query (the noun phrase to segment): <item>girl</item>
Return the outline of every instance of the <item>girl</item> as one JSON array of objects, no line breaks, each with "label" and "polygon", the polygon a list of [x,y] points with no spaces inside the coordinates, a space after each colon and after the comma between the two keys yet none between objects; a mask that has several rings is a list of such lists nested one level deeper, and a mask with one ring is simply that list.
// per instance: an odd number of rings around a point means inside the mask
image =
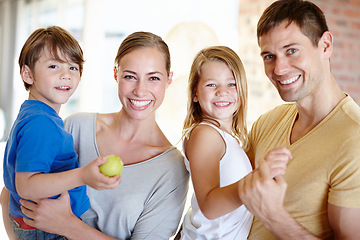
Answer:
[{"label": "girl", "polygon": [[[242,62],[236,53],[228,47],[222,46],[215,46],[200,51],[196,56],[191,68],[189,80],[189,91],[188,112],[184,124],[184,139],[185,164],[191,175],[195,193],[192,198],[191,207],[185,217],[181,234],[181,239],[227,239],[231,240],[238,239],[246,239],[250,229],[253,217],[241,202],[237,189],[242,186],[239,181],[252,171],[252,167],[243,148],[246,149],[248,140],[246,124],[247,94],[247,86],[245,72]],[[283,174],[285,161],[278,161],[271,168],[271,174]]]}]

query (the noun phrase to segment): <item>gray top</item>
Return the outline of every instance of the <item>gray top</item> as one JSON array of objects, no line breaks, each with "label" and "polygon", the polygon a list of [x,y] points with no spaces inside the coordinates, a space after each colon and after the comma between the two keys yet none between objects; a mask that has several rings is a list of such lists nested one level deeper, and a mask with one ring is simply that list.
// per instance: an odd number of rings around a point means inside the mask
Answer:
[{"label": "gray top", "polygon": [[[124,166],[120,185],[116,189],[99,191],[87,186],[87,193],[90,199],[91,207],[88,211],[81,216],[84,222],[106,234],[121,239],[168,239],[177,228],[181,218],[185,204],[188,187],[188,173],[184,165],[183,156],[179,150],[173,147],[165,152],[153,158],[137,164]],[[97,113],[78,113],[71,116],[66,120],[65,129],[73,135],[74,139],[75,149],[79,155],[80,167],[85,165],[99,156],[99,152],[96,143],[95,125]]]}]

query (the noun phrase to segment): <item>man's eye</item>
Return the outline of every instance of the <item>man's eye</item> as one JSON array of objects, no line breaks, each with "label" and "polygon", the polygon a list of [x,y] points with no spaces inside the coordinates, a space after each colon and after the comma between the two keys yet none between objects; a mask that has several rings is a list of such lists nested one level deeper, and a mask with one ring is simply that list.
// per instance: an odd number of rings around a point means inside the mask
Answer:
[{"label": "man's eye", "polygon": [[264,60],[268,61],[269,60],[273,59],[274,57],[274,55],[265,55],[264,58]]},{"label": "man's eye", "polygon": [[292,49],[294,48],[288,50],[288,54],[293,54],[297,52],[297,49]]}]

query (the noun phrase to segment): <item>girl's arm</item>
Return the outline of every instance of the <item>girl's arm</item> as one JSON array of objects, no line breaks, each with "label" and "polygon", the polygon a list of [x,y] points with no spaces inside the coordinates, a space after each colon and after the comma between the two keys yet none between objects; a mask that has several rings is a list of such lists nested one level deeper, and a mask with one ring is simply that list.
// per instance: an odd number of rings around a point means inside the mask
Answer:
[{"label": "girl's arm", "polygon": [[215,129],[210,126],[204,125],[200,125],[191,131],[189,138],[185,144],[185,154],[190,163],[190,167],[193,185],[196,196],[200,209],[206,218],[211,219],[215,219],[232,211],[242,205],[237,190],[237,182],[226,187],[220,188],[220,181],[219,166],[220,160],[225,153],[225,143],[222,137]]},{"label": "girl's arm", "polygon": [[120,182],[120,177],[116,176],[111,178],[101,174],[98,167],[106,161],[106,158],[97,158],[86,166],[81,168],[78,168],[67,171],[56,173],[42,173],[20,172],[16,173],[15,181],[18,194],[25,199],[30,199],[37,202],[37,200],[57,195],[70,189],[78,187],[85,184],[90,186],[98,190],[115,188]]},{"label": "girl's arm", "polygon": [[[242,185],[241,181],[251,178],[253,174],[260,170],[256,169],[239,181],[225,187],[220,188],[220,181],[219,168],[220,160],[225,153],[225,142],[218,132],[212,127],[205,125],[199,125],[192,131],[188,140],[185,144],[185,153],[190,163],[191,174],[195,192],[200,209],[206,218],[211,219],[215,219],[235,210],[243,204],[241,200]],[[273,177],[285,174],[286,165],[291,156],[290,151],[285,148],[279,148],[271,151],[265,156],[265,160],[269,166],[270,175]]]},{"label": "girl's arm", "polygon": [[63,192],[58,199],[41,199],[38,204],[24,200],[20,200],[22,212],[32,219],[24,218],[24,222],[29,225],[47,232],[58,234],[72,240],[82,239],[93,240],[114,240],[115,238],[102,233],[83,222],[71,212],[69,193]]}]

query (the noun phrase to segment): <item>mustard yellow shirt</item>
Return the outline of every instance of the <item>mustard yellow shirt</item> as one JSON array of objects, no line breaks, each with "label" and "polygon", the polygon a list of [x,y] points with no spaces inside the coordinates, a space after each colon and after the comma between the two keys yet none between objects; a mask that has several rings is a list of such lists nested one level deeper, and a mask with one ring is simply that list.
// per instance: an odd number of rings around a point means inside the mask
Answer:
[{"label": "mustard yellow shirt", "polygon": [[[255,165],[270,150],[277,147],[285,146],[291,151],[293,159],[289,161],[284,178],[288,185],[284,206],[296,220],[313,234],[323,239],[331,238],[333,234],[328,219],[327,203],[338,206],[352,208],[360,208],[360,107],[348,96],[339,103],[337,107],[314,128],[310,132],[294,143],[290,145],[290,134],[298,112],[295,103],[282,105],[263,115],[254,123],[250,135],[250,149],[248,153],[250,161],[255,161]],[[255,217],[249,238],[265,240],[275,238],[263,226]]]}]

